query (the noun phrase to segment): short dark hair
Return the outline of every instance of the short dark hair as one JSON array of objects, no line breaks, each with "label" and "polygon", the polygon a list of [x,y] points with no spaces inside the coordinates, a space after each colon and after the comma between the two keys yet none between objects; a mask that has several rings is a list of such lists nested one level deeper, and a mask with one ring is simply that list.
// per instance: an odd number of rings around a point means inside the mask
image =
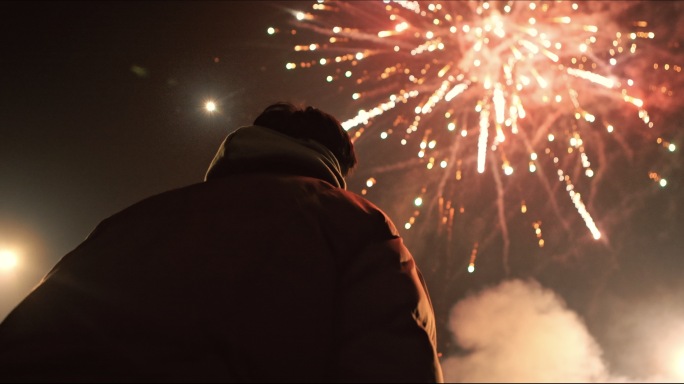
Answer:
[{"label": "short dark hair", "polygon": [[357,164],[357,160],[352,141],[337,119],[331,115],[313,107],[299,108],[289,102],[279,102],[269,106],[254,120],[254,125],[266,127],[295,138],[311,139],[323,145],[331,151],[339,162],[343,176],[347,175],[350,170]]}]

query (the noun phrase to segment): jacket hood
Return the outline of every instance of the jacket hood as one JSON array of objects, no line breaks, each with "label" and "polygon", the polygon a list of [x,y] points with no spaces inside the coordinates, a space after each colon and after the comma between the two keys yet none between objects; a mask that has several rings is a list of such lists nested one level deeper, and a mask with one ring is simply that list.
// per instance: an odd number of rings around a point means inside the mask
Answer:
[{"label": "jacket hood", "polygon": [[346,189],[346,184],[338,161],[331,151],[321,144],[313,140],[297,139],[268,128],[257,126],[246,126],[238,129],[226,137],[211,163],[205,176],[205,181],[236,173],[257,172],[268,172],[292,174],[319,178],[341,188]]}]

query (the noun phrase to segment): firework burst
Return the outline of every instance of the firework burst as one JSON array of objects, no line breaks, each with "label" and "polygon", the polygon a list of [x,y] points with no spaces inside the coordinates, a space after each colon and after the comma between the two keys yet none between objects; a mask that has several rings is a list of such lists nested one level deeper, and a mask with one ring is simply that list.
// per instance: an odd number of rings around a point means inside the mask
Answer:
[{"label": "firework burst", "polygon": [[[408,230],[433,216],[450,238],[458,215],[464,215],[475,198],[494,209],[477,209],[479,218],[491,213],[494,229],[480,229],[472,234],[468,270],[473,273],[478,252],[496,232],[503,240],[503,263],[508,274],[511,212],[536,216],[526,220],[539,247],[545,246],[540,211],[551,209],[555,222],[569,232],[567,206],[573,210],[595,241],[603,238],[600,220],[596,220],[590,206],[596,185],[606,172],[605,141],[614,140],[627,147],[626,121],[637,120],[644,137],[674,152],[675,145],[657,134],[645,103],[646,93],[622,65],[643,54],[641,46],[655,37],[647,21],[635,20],[626,27],[617,18],[634,4],[609,2],[522,1],[458,2],[379,1],[375,2],[317,2],[307,11],[291,11],[296,20],[288,34],[305,40],[293,45],[300,61],[286,63],[287,70],[318,68],[326,72],[323,79],[360,109],[342,124],[357,139],[371,137],[398,145],[410,158],[371,170],[363,194],[381,183],[383,171],[419,167],[435,175],[417,178],[408,184],[415,186],[404,228]],[[648,176],[663,187],[667,180],[655,170]],[[680,65],[662,62],[663,69],[680,74]],[[467,190],[489,187],[494,193],[468,194]],[[476,181],[487,175],[490,185]],[[672,96],[671,89],[662,90],[663,95]],[[271,27],[270,34],[285,32]]]}]

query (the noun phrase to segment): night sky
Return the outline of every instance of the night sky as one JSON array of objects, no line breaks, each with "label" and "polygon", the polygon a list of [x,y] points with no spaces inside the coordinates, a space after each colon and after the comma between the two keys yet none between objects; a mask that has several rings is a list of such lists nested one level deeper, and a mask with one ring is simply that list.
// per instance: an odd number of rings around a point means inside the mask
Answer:
[{"label": "night sky", "polygon": [[[284,64],[293,60],[292,37],[268,36],[267,27],[287,28],[293,17],[289,10],[309,10],[311,2],[224,1],[142,2],[19,2],[0,2],[0,249],[15,249],[20,259],[16,268],[0,272],[0,315],[2,319],[60,258],[78,245],[101,220],[148,196],[201,181],[218,146],[227,133],[250,122],[267,105],[280,100],[314,105],[345,120],[364,104],[352,102],[343,89],[328,87],[319,71],[287,71]],[[606,234],[601,241],[594,241],[571,209],[564,227],[553,214],[545,222],[547,247],[539,248],[530,225],[517,225],[518,217],[510,217],[509,271],[502,267],[501,237],[494,236],[480,248],[476,273],[466,273],[473,242],[457,240],[486,235],[489,216],[472,215],[446,239],[446,232],[429,226],[407,230],[403,226],[413,208],[407,208],[425,165],[400,159],[400,154],[368,134],[356,142],[360,165],[349,180],[350,190],[361,193],[368,178],[380,174],[388,181],[368,190],[366,196],[392,217],[426,277],[441,328],[440,348],[445,357],[463,352],[465,338],[453,341],[450,317],[468,323],[468,314],[477,313],[474,295],[487,289],[513,305],[492,316],[514,319],[523,308],[513,301],[545,292],[558,299],[548,306],[573,317],[578,329],[591,335],[610,376],[626,380],[684,380],[684,158],[683,103],[674,101],[668,105],[646,105],[659,129],[678,147],[673,154],[627,135],[626,150],[618,144],[604,148],[613,167],[592,201],[595,218]],[[649,4],[649,13],[664,54],[682,61],[682,43],[681,2]],[[480,189],[490,184],[473,182],[471,192],[482,196],[474,210],[485,212],[492,203]],[[662,189],[647,176],[655,168],[667,176],[668,187]],[[670,85],[676,99],[683,95],[681,72]],[[479,323],[479,332],[502,331],[488,319]],[[453,375],[454,380],[497,380],[491,377]],[[458,370],[474,362],[462,359],[444,366]],[[203,108],[206,101],[215,99],[219,111],[210,114]],[[455,311],[453,306],[467,298],[471,300]],[[551,351],[566,348],[549,342]],[[543,208],[543,201],[529,202]]]}]

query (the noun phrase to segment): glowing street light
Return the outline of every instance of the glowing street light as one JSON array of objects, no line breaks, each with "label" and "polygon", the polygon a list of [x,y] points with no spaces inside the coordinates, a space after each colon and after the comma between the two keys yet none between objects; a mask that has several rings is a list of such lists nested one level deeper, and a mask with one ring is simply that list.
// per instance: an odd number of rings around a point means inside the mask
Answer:
[{"label": "glowing street light", "polygon": [[16,252],[9,250],[0,250],[0,271],[8,271],[13,269],[17,266],[18,262],[18,258]]}]

